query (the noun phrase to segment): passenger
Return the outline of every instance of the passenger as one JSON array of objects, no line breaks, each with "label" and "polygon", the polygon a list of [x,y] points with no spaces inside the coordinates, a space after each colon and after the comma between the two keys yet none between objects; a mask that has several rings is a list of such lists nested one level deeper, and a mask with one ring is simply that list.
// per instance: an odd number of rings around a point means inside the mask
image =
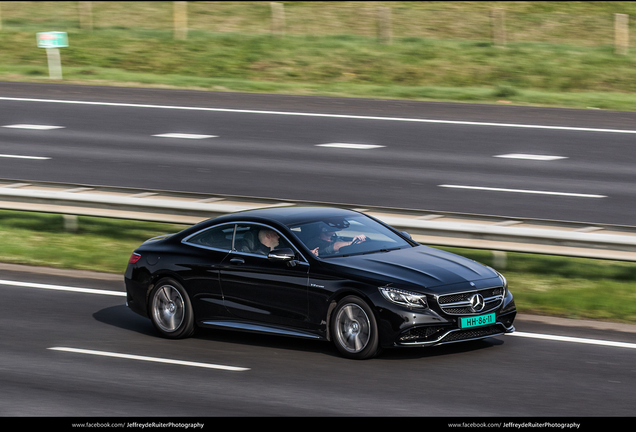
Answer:
[{"label": "passenger", "polygon": [[279,246],[280,237],[278,233],[270,229],[261,229],[258,234],[258,238],[260,243],[257,248],[257,252],[262,254],[267,255],[277,247]]},{"label": "passenger", "polygon": [[325,224],[321,229],[319,236],[307,244],[313,254],[318,257],[320,253],[324,256],[335,255],[343,247],[366,241],[367,237],[363,234],[355,236],[352,240],[348,241],[336,236],[336,230]]}]

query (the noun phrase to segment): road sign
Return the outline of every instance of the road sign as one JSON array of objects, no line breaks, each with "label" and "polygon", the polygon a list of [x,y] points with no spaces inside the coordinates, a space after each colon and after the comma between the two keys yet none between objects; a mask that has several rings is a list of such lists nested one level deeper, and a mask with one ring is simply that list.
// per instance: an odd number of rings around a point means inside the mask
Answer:
[{"label": "road sign", "polygon": [[51,32],[40,32],[36,34],[37,38],[37,46],[40,48],[46,48],[49,67],[49,74],[51,79],[62,79],[62,72],[59,48],[68,47],[68,38],[66,32],[53,31]]},{"label": "road sign", "polygon": [[38,48],[57,48],[68,47],[68,37],[66,32],[53,31],[51,32],[41,32],[37,33],[37,44]]}]

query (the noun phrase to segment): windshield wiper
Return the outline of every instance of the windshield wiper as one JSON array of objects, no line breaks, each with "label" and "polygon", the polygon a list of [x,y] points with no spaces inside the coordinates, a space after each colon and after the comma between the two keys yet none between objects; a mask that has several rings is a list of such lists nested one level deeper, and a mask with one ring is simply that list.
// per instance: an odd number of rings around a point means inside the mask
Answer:
[{"label": "windshield wiper", "polygon": [[345,257],[361,255],[365,255],[379,253],[381,252],[384,253],[392,251],[401,249],[401,247],[396,247],[394,248],[384,248],[376,250],[369,251],[352,253],[340,255],[334,255],[331,257]]}]

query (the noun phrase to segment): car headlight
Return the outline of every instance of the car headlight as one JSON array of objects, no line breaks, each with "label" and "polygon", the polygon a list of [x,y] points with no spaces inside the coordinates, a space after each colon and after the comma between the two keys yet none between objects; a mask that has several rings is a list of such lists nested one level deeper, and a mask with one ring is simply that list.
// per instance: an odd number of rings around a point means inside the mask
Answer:
[{"label": "car headlight", "polygon": [[428,307],[426,295],[385,286],[386,287],[379,287],[380,291],[385,298],[393,303],[412,308],[416,308],[423,309]]}]

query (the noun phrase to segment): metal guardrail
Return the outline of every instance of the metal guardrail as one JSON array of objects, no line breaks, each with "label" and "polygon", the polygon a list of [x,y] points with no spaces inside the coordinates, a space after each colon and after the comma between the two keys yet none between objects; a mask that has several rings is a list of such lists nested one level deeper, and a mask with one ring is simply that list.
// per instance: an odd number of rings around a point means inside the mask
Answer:
[{"label": "metal guardrail", "polygon": [[409,232],[414,239],[424,244],[484,249],[496,251],[511,251],[630,261],[636,261],[636,227],[516,218],[378,207],[364,207],[339,204],[193,193],[41,182],[0,179],[0,209],[42,212],[188,224],[230,213],[248,209],[279,206],[328,205],[361,210],[382,220],[400,230]]}]

